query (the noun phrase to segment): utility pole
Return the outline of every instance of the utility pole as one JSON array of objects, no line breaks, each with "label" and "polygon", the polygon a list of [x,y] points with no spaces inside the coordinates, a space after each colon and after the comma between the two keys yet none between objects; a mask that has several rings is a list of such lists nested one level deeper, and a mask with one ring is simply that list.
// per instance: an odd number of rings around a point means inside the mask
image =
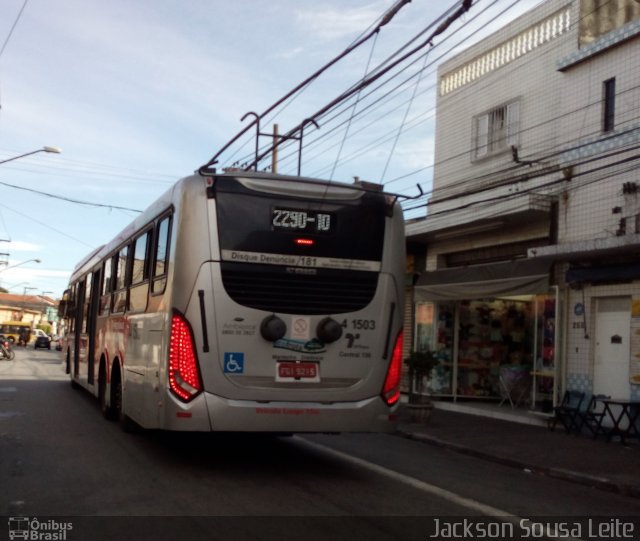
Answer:
[{"label": "utility pole", "polygon": [[[0,253],[0,262],[0,266],[3,265],[8,265],[8,259],[10,255],[9,253]],[[12,241],[9,239],[0,239],[0,242],[4,242],[9,243]],[[6,259],[3,258],[7,257],[6,258]]]}]

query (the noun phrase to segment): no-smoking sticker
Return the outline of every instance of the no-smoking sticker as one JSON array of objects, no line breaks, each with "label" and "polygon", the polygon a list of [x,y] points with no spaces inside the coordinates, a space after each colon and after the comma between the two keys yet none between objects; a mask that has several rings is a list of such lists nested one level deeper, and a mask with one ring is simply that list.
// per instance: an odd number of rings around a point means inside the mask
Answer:
[{"label": "no-smoking sticker", "polygon": [[304,340],[309,340],[310,336],[310,326],[311,328],[310,318],[302,317],[293,318],[291,327],[292,331],[291,338],[295,339]]}]

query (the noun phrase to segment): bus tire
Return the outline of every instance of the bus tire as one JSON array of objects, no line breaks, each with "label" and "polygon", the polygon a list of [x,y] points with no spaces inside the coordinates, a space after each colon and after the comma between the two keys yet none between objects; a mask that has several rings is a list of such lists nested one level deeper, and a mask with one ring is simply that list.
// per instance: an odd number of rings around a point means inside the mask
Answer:
[{"label": "bus tire", "polygon": [[123,412],[123,387],[121,374],[119,364],[115,363],[112,370],[111,385],[111,407],[115,418],[119,423],[123,431],[127,433],[133,433],[137,431],[137,425]]},{"label": "bus tire", "polygon": [[104,363],[101,363],[99,371],[98,396],[101,412],[105,419],[112,421],[116,418],[112,404],[107,404],[107,382],[106,371]]},{"label": "bus tire", "polygon": [[70,384],[72,389],[76,390],[80,389],[80,385],[75,381],[74,376],[74,375],[71,370],[70,356],[70,352],[68,351],[67,350],[66,363],[66,373],[70,375]]}]

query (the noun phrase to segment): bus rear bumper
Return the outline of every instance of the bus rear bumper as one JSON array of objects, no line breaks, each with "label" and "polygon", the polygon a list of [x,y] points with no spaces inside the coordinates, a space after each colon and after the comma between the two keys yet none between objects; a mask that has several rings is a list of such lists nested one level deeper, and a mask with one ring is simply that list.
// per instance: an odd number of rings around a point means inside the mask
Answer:
[{"label": "bus rear bumper", "polygon": [[355,402],[339,402],[330,404],[298,402],[262,402],[226,399],[209,393],[205,393],[212,431],[281,432],[292,433],[315,432],[395,432],[397,424],[397,404],[390,408],[383,401],[381,397],[374,397]]}]

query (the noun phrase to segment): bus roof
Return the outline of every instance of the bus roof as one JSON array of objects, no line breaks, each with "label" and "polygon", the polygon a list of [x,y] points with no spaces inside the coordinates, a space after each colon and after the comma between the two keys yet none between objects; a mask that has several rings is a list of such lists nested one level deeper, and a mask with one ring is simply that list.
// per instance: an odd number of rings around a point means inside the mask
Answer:
[{"label": "bus roof", "polygon": [[[198,173],[180,179],[166,191],[110,241],[98,247],[91,252],[77,264],[70,278],[70,282],[91,269],[106,256],[111,253],[128,240],[137,232],[171,205],[177,203],[181,193],[194,188],[200,183],[206,184],[208,178],[224,176],[236,178],[241,181],[245,179],[249,181],[252,179],[269,181],[300,182],[323,187],[323,195],[331,192],[344,194],[348,192],[371,192],[384,193],[381,185],[367,182],[363,182],[358,179],[353,183],[348,183],[321,179],[242,170],[229,170],[228,172],[214,173],[205,177]],[[396,194],[385,194],[397,198]]]}]

